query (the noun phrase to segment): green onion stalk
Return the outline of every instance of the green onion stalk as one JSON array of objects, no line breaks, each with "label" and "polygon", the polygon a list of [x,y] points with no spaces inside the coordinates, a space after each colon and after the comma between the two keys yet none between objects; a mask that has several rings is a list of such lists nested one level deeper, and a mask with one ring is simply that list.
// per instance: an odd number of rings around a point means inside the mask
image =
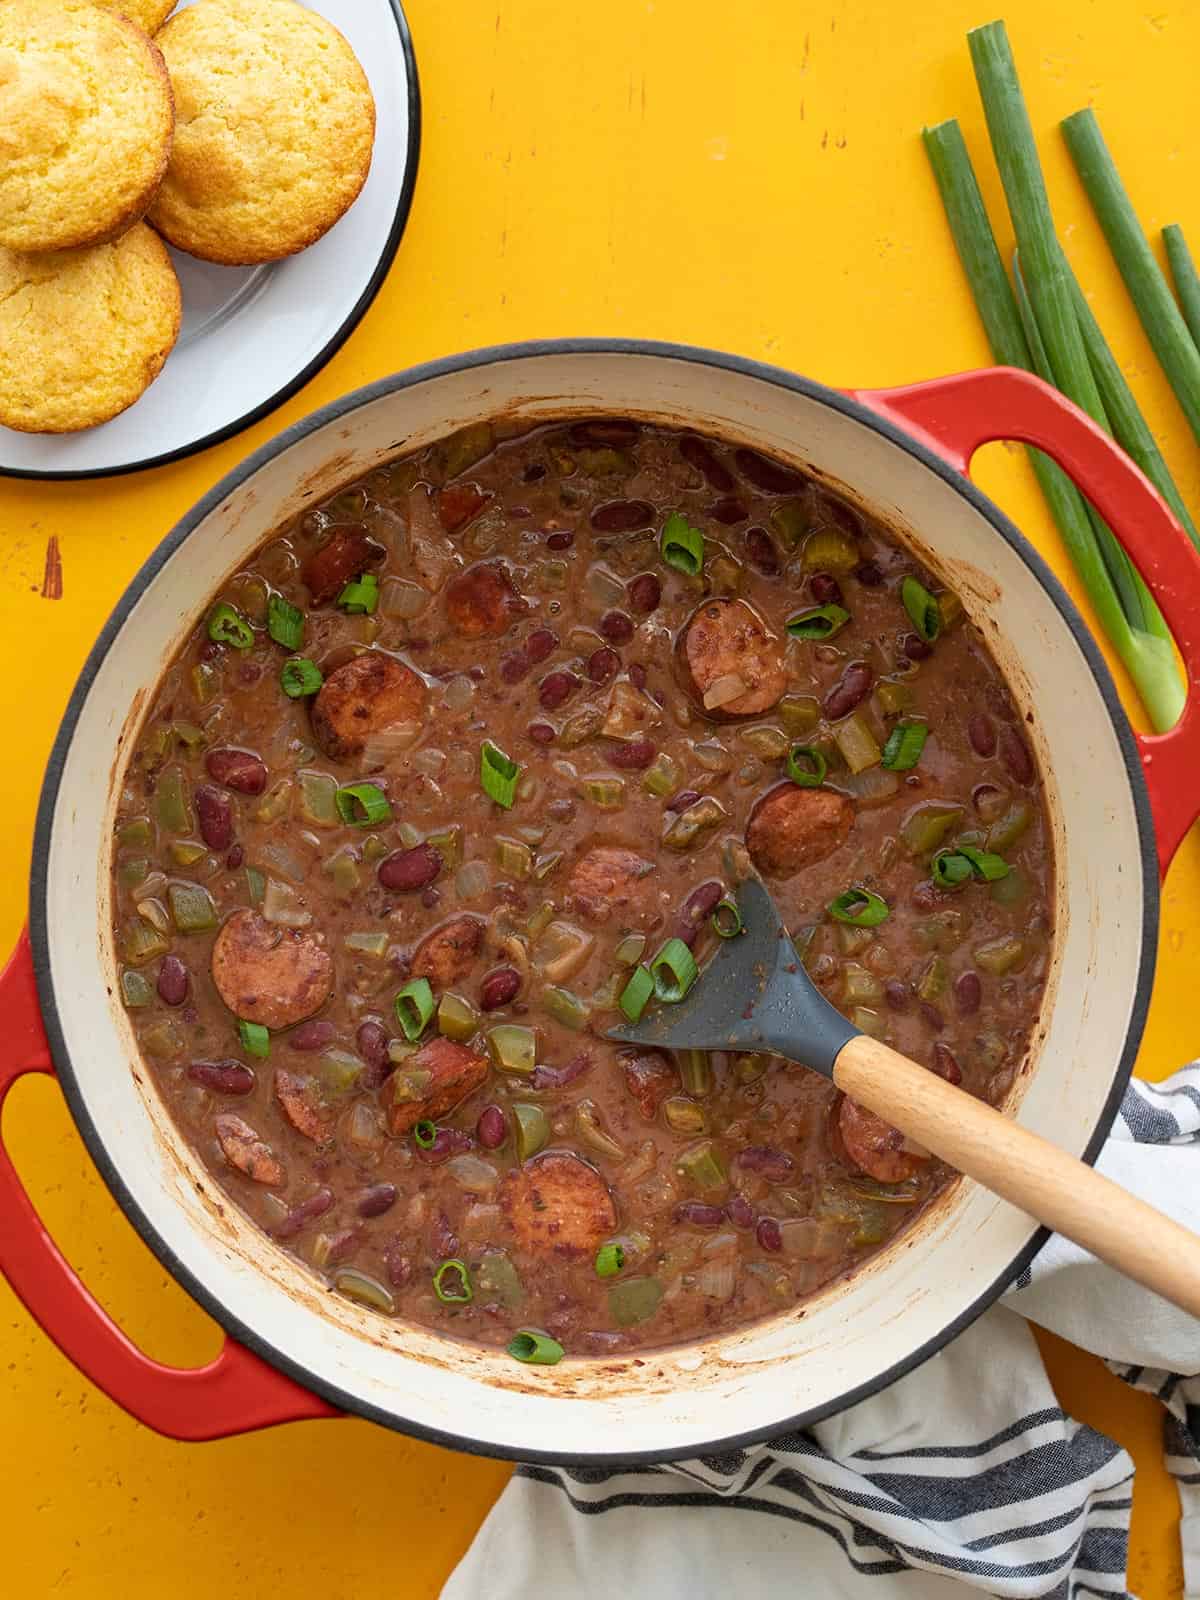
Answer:
[{"label": "green onion stalk", "polygon": [[1194,342],[1200,347],[1200,277],[1181,228],[1177,223],[1163,227],[1162,235],[1178,300],[1186,323]]}]

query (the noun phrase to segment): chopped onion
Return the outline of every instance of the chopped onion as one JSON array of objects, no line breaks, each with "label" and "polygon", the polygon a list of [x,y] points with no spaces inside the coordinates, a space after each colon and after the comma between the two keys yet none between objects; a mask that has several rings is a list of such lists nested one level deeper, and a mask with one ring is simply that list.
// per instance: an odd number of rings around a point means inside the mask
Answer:
[{"label": "chopped onion", "polygon": [[841,775],[834,780],[832,786],[850,795],[864,808],[872,808],[886,804],[897,792],[900,786],[900,778],[898,773],[876,766],[857,773]]},{"label": "chopped onion", "polygon": [[385,1141],[385,1132],[379,1108],[362,1101],[356,1101],[346,1118],[343,1133],[345,1141],[357,1149],[372,1151],[382,1149]]},{"label": "chopped onion", "polygon": [[442,700],[447,709],[453,712],[461,712],[467,708],[475,695],[475,684],[468,675],[459,673],[453,676],[446,683],[442,693]]},{"label": "chopped onion", "polygon": [[470,1192],[490,1197],[495,1194],[499,1184],[499,1173],[493,1165],[479,1156],[469,1153],[464,1153],[450,1158],[445,1164],[445,1170],[460,1187]]},{"label": "chopped onion", "polygon": [[392,577],[384,580],[380,593],[379,609],[382,615],[411,621],[429,605],[431,596],[420,586],[404,579]]},{"label": "chopped onion", "polygon": [[589,568],[585,578],[585,590],[589,602],[600,609],[605,610],[622,605],[625,599],[626,587],[624,580],[602,563],[596,562]]},{"label": "chopped onion", "polygon": [[736,1282],[738,1266],[739,1242],[735,1233],[725,1231],[705,1242],[701,1255],[701,1264],[696,1274],[696,1286],[700,1294],[709,1299],[725,1302],[732,1298]]},{"label": "chopped onion", "polygon": [[361,771],[373,771],[386,766],[394,755],[405,752],[413,747],[418,741],[423,731],[422,723],[414,722],[399,722],[373,735],[365,741],[361,763]]},{"label": "chopped onion", "polygon": [[480,861],[472,861],[465,864],[456,874],[455,885],[459,898],[468,901],[476,899],[486,893],[490,885],[490,872],[488,866]]},{"label": "chopped onion", "polygon": [[312,916],[304,907],[303,898],[293,886],[269,877],[264,891],[262,913],[265,920],[277,925],[298,928],[307,926],[312,920]]},{"label": "chopped onion", "polygon": [[595,937],[566,921],[556,920],[548,924],[537,943],[536,956],[539,969],[550,982],[556,984],[564,982],[576,974],[587,962],[595,946]]},{"label": "chopped onion", "polygon": [[307,875],[308,865],[287,843],[277,839],[269,839],[259,848],[258,857],[260,864],[269,868],[295,883],[301,883]]},{"label": "chopped onion", "polygon": [[833,1217],[821,1218],[808,1217],[787,1219],[780,1223],[784,1253],[798,1259],[807,1260],[822,1259],[835,1256],[845,1243],[847,1229],[842,1219]]},{"label": "chopped onion", "polygon": [[703,705],[706,710],[716,709],[738,698],[747,692],[748,686],[738,674],[726,674],[714,680],[703,696]]}]

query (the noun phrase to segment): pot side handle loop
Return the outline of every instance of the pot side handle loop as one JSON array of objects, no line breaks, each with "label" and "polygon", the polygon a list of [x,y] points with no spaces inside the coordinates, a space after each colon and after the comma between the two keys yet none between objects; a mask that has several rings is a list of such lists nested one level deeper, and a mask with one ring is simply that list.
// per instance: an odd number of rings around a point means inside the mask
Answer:
[{"label": "pot side handle loop", "polygon": [[[161,1434],[178,1440],[199,1441],[227,1437],[283,1422],[339,1415],[335,1409],[230,1338],[212,1363],[193,1369],[177,1369],[150,1359],[132,1343],[95,1300],[58,1249],[32,1206],[5,1147],[0,1126],[0,1270],[42,1328],[77,1367],[126,1411]],[[4,1020],[5,1044],[0,1060],[0,1115],[7,1092],[25,1073],[54,1071],[40,1013],[28,931],[24,931],[0,978],[0,1015]]]},{"label": "pot side handle loop", "polygon": [[990,368],[889,390],[853,392],[853,397],[920,440],[957,470],[966,474],[975,451],[988,441],[1015,440],[1037,447],[1058,463],[1111,526],[1154,596],[1176,639],[1187,674],[1188,696],[1180,721],[1166,734],[1136,736],[1155,823],[1160,870],[1163,875],[1200,810],[1200,556],[1156,490],[1114,440],[1062,394],[1032,374],[1013,368]]}]

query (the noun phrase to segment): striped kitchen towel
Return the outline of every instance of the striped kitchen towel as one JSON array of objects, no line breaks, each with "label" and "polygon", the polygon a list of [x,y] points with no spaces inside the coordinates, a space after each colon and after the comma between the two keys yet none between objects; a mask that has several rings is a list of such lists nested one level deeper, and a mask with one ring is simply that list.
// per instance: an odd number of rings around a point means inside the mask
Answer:
[{"label": "striped kitchen towel", "polygon": [[[787,1595],[854,1600],[947,1600],[969,1589],[1004,1597],[1124,1597],[1133,1470],[1131,1459],[1114,1441],[1070,1418],[1059,1408],[1027,1321],[1039,1324],[1104,1357],[1120,1378],[1163,1402],[1166,1461],[1180,1491],[1186,1596],[1200,1596],[1200,1325],[1055,1235],[1006,1297],[941,1353],[885,1391],[831,1419],[758,1448],[665,1466],[610,1469],[520,1467],[445,1589],[444,1600],[527,1600],[531,1594],[609,1600],[625,1594],[655,1600],[730,1600]],[[1108,1175],[1200,1232],[1200,1066],[1197,1061],[1158,1087],[1134,1080],[1098,1164]]]}]

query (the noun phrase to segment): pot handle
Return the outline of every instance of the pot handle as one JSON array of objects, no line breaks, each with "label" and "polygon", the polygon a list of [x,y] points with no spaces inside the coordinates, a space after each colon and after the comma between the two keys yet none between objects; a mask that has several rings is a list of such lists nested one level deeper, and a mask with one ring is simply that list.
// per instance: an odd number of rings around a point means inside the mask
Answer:
[{"label": "pot handle", "polygon": [[1055,460],[1108,522],[1154,595],[1176,639],[1185,667],[1190,692],[1177,725],[1165,734],[1136,736],[1155,823],[1160,870],[1163,875],[1200,810],[1200,556],[1156,490],[1114,440],[1062,394],[1029,372],[994,367],[888,390],[852,392],[852,397],[916,437],[964,475],[978,447],[996,440],[1017,440],[1036,447]]},{"label": "pot handle", "polygon": [[[0,1270],[42,1328],[77,1367],[126,1411],[159,1433],[178,1440],[201,1441],[227,1437],[283,1422],[339,1415],[335,1409],[228,1337],[214,1361],[195,1369],[177,1369],[150,1359],[133,1344],[89,1292],[58,1249],[31,1204],[4,1145],[0,1128]],[[0,1015],[4,1017],[5,1047],[0,1062],[0,1114],[7,1093],[21,1076],[34,1071],[53,1075],[54,1069],[41,1018],[28,931],[24,931],[0,978]]]}]

